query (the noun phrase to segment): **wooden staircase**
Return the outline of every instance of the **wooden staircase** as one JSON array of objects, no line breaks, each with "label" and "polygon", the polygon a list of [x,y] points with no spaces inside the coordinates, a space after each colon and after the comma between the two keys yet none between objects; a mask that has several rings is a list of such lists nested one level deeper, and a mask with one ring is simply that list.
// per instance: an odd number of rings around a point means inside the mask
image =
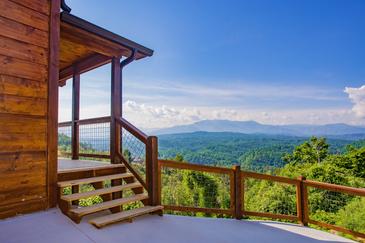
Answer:
[{"label": "wooden staircase", "polygon": [[[155,213],[162,216],[163,206],[152,206],[148,205],[150,200],[142,185],[135,177],[132,173],[126,172],[126,168],[122,167],[108,175],[96,175],[86,178],[62,181],[58,182],[59,194],[59,207],[63,213],[73,220],[76,223],[80,223],[82,217],[102,211],[109,210],[111,214],[104,216],[95,217],[88,222],[98,228],[100,228],[110,224],[123,221],[127,221],[131,222],[133,218],[143,215]],[[103,202],[89,206],[79,207],[79,200],[88,198],[95,196],[100,196]],[[141,201],[140,207],[124,211],[123,206]],[[84,185],[93,185],[93,190],[84,192],[80,192],[79,188]],[[64,193],[64,188],[71,188],[73,193],[66,195]],[[123,198],[124,194],[128,194],[129,195]]]}]

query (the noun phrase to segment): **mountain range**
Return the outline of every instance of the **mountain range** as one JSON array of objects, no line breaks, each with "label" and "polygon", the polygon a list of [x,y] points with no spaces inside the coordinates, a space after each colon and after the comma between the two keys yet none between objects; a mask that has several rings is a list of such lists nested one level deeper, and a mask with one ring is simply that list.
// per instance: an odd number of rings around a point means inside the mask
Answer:
[{"label": "mountain range", "polygon": [[189,133],[201,131],[208,132],[229,132],[251,134],[260,134],[279,135],[298,136],[302,137],[315,136],[339,137],[343,138],[346,137],[350,140],[362,139],[365,138],[365,127],[348,125],[342,123],[322,125],[274,125],[262,124],[255,121],[241,121],[219,120],[204,120],[187,125],[183,125],[160,129],[152,131],[153,134],[158,135],[168,134]]}]

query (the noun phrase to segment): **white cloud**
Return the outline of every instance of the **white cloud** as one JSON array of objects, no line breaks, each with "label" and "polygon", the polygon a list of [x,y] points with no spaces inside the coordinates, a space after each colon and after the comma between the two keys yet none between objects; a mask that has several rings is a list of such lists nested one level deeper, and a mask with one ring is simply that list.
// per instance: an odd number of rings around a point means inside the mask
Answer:
[{"label": "white cloud", "polygon": [[262,123],[271,124],[317,124],[340,123],[345,123],[357,125],[364,125],[363,120],[353,116],[352,112],[345,109],[327,109],[273,110],[268,111],[255,109],[231,109],[216,107],[199,107],[193,106],[177,107],[162,105],[152,105],[140,104],[134,101],[128,100],[123,105],[123,113],[125,118],[140,128],[160,128],[186,124],[190,124],[197,121],[209,119],[219,119],[234,120],[238,121],[243,120],[254,120]]},{"label": "white cloud", "polygon": [[344,92],[348,94],[349,98],[352,102],[354,104],[352,108],[352,110],[358,117],[365,118],[365,85],[362,86],[358,88],[346,87],[344,91]]}]

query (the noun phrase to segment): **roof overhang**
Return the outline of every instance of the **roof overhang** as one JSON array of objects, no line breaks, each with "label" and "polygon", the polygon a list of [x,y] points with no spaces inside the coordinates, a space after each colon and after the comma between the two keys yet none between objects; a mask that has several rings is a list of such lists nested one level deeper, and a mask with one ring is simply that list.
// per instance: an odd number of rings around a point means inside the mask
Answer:
[{"label": "roof overhang", "polygon": [[153,56],[153,50],[120,36],[80,18],[66,12],[62,12],[61,15],[60,38],[60,55],[59,66],[60,72],[59,79],[61,84],[63,83],[75,73],[82,73],[90,70],[110,62],[113,57],[130,57],[134,49],[136,52],[136,59],[140,59],[149,56]]}]

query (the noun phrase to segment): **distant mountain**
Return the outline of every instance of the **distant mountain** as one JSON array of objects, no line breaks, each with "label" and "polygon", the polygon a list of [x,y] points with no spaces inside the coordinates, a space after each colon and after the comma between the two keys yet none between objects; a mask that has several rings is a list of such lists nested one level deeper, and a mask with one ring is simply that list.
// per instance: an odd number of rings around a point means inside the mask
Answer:
[{"label": "distant mountain", "polygon": [[153,134],[159,135],[166,134],[191,133],[200,131],[209,132],[230,132],[250,134],[286,135],[293,136],[302,136],[306,137],[311,136],[332,136],[338,138],[345,138],[349,140],[355,140],[365,138],[365,127],[355,126],[340,123],[336,124],[318,125],[271,125],[263,124],[253,121],[241,121],[219,120],[204,120],[188,125],[176,126],[153,131]]}]

